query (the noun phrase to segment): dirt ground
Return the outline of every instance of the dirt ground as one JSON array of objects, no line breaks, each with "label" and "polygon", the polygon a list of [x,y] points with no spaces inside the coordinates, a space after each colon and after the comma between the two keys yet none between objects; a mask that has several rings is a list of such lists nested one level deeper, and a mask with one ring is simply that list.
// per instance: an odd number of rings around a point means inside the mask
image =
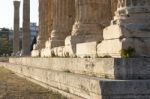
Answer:
[{"label": "dirt ground", "polygon": [[46,89],[40,86],[28,81],[25,79],[17,76],[12,72],[2,67],[0,67],[0,99],[68,99],[64,97],[57,93],[56,93],[49,91]]}]

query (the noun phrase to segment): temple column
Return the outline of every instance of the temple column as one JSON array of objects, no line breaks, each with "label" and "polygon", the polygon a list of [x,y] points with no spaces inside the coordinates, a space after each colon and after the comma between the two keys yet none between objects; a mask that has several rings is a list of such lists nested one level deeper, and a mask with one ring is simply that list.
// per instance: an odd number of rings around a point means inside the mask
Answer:
[{"label": "temple column", "polygon": [[17,53],[18,51],[19,53],[19,47],[20,49],[19,44],[19,22],[20,20],[19,15],[20,1],[14,1],[14,27],[13,40],[13,54],[16,55]]},{"label": "temple column", "polygon": [[72,27],[74,20],[74,0],[53,0],[53,26],[51,34],[51,48],[55,47],[62,46],[64,45],[64,41],[67,36],[71,34]]},{"label": "temple column", "polygon": [[[84,36],[84,38],[82,38],[80,42],[91,41],[101,41],[103,39],[102,35],[103,23],[105,21],[109,19],[110,21],[111,17],[112,16],[108,15],[104,16],[104,12],[105,14],[110,12],[111,11],[107,12],[107,11],[111,9],[106,8],[109,7],[110,0],[75,0],[76,10],[76,21],[73,27],[72,36]],[[103,9],[107,10],[106,12],[102,11]],[[102,20],[103,22],[101,22]]]},{"label": "temple column", "polygon": [[46,39],[47,41],[50,36],[49,35],[49,30],[48,32],[49,27],[48,25],[50,20],[49,19],[49,13],[51,13],[51,11],[48,6],[50,6],[51,2],[51,0],[39,0],[39,33],[37,39],[37,43],[35,44],[34,45],[32,53],[32,56],[35,57],[40,56],[41,49],[42,50],[45,46]]},{"label": "temple column", "polygon": [[48,15],[49,19],[48,20],[48,32],[50,36],[48,40],[47,40],[45,44],[45,48],[43,49],[42,49],[41,53],[41,57],[50,57],[51,55],[52,49],[57,47],[61,47],[65,45],[65,38],[69,35],[71,35],[72,25],[73,27],[75,12],[74,14],[75,6],[74,8],[75,4],[75,1],[73,0],[51,0],[51,4],[49,4],[48,9],[50,9],[51,13],[49,11]]},{"label": "temple column", "polygon": [[112,17],[115,15],[115,11],[117,10],[118,0],[111,0],[111,5]]},{"label": "temple column", "polygon": [[22,46],[22,54],[23,56],[30,55],[30,0],[24,0],[23,3],[23,31]]},{"label": "temple column", "polygon": [[48,34],[49,40],[51,37],[51,35],[53,23],[53,14],[52,10],[53,12],[53,7],[52,3],[53,1],[52,0],[48,0],[48,17],[47,15],[48,19],[48,25],[47,23],[48,27]]},{"label": "temple column", "polygon": [[67,50],[69,49],[68,53],[75,54],[76,54],[76,45],[79,43],[95,42],[99,42],[103,40],[103,36],[102,32],[105,27],[108,26],[112,17],[111,10],[111,0],[75,0],[75,10],[76,14],[75,18],[75,22],[73,26],[72,33],[70,37],[67,37],[66,41],[65,39],[65,45],[68,46]]}]

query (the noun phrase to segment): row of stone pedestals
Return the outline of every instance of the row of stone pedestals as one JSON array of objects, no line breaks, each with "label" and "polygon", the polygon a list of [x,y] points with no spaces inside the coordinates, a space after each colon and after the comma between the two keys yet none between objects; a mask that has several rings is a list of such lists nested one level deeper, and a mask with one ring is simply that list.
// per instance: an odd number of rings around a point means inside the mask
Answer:
[{"label": "row of stone pedestals", "polygon": [[[112,57],[123,57],[121,56],[128,57],[135,56],[150,57],[149,42],[149,36],[150,28],[149,30],[150,20],[149,22],[150,16],[150,4],[148,0],[139,1],[131,0],[48,0],[39,0],[39,11],[40,21],[39,19],[40,26],[40,30],[37,42],[34,46],[34,50],[32,52],[32,56],[35,57],[39,56],[44,57],[58,56],[63,57],[103,57],[107,56]],[[112,18],[115,10],[115,15],[113,21]],[[109,26],[110,22],[112,24]]]}]

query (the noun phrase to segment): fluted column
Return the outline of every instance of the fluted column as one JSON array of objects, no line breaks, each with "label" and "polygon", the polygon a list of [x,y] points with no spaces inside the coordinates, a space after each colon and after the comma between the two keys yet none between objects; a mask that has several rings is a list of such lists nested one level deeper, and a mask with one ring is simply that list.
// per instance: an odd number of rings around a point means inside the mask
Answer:
[{"label": "fluted column", "polygon": [[39,33],[37,39],[37,43],[33,46],[35,46],[33,50],[40,50],[45,47],[45,43],[48,38],[49,36],[50,38],[49,34],[48,29],[49,25],[48,27],[49,20],[49,16],[48,16],[50,11],[50,13],[52,12],[48,9],[49,3],[52,1],[50,0],[39,0]]},{"label": "fluted column", "polygon": [[44,38],[45,41],[48,40],[49,36],[48,29],[48,20],[49,18],[48,13],[49,11],[48,6],[48,2],[52,0],[44,0],[44,10],[43,8],[44,14],[44,18],[43,16],[44,20],[44,32],[45,40]]},{"label": "fluted column", "polygon": [[110,22],[112,14],[111,16],[111,9],[109,9],[111,5],[111,1],[109,0],[75,0],[76,10],[76,19],[75,23],[73,27],[72,36],[77,36],[82,38],[79,38],[78,42],[82,42],[95,41],[101,41],[103,39],[102,35],[102,31],[105,26],[106,23]]},{"label": "fluted column", "polygon": [[117,11],[118,0],[111,0],[111,7],[112,11],[111,9],[112,13],[112,18],[115,14],[116,9]]},{"label": "fluted column", "polygon": [[53,28],[51,34],[51,46],[54,47],[62,46],[64,45],[64,41],[67,36],[71,34],[71,31],[74,20],[74,0],[53,0]]},{"label": "fluted column", "polygon": [[48,0],[48,17],[47,15],[48,19],[48,25],[47,23],[48,27],[48,37],[51,38],[51,35],[53,23],[53,14],[52,10],[53,12],[53,7],[52,3],[53,1],[52,0]]},{"label": "fluted column", "polygon": [[13,40],[13,54],[16,54],[19,50],[19,25],[20,19],[19,15],[20,1],[15,1],[13,2],[14,4],[14,27]]},{"label": "fluted column", "polygon": [[30,0],[23,0],[23,32],[22,47],[22,54],[23,56],[30,55]]}]

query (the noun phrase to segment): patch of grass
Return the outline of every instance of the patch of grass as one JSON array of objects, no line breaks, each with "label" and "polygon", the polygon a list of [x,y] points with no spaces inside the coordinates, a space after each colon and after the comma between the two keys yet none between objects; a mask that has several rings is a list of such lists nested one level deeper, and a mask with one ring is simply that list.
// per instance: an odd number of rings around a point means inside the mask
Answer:
[{"label": "patch of grass", "polygon": [[136,51],[135,50],[134,48],[130,47],[126,48],[128,49],[123,49],[120,51],[121,55],[121,57],[126,58],[130,58],[134,56]]}]

